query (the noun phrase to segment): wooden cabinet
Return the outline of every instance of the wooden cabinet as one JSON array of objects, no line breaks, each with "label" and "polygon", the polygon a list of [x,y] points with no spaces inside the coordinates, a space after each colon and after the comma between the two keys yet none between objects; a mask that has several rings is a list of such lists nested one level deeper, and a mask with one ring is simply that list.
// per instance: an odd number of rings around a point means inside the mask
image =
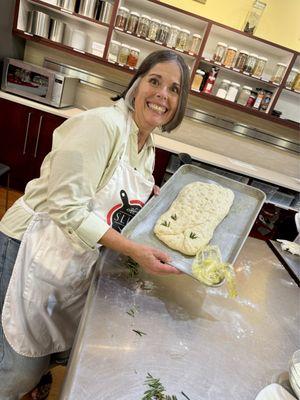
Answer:
[{"label": "wooden cabinet", "polygon": [[23,191],[28,181],[39,176],[39,172],[41,164],[46,154],[51,150],[52,138],[52,134],[55,128],[59,126],[65,119],[48,113],[13,102],[4,99],[0,99],[0,133],[1,137],[0,158],[0,162],[8,165],[11,169],[11,179],[10,186],[14,189]]}]

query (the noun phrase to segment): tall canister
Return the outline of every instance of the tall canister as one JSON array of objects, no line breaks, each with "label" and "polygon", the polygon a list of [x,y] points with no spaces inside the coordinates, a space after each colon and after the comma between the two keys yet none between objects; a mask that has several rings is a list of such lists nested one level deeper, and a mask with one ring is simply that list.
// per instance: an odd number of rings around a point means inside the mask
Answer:
[{"label": "tall canister", "polygon": [[109,24],[111,19],[113,8],[113,2],[107,1],[102,1],[101,9],[100,12],[99,17],[99,21]]},{"label": "tall canister", "polygon": [[49,33],[50,21],[50,16],[44,13],[39,11],[34,10],[28,12],[27,27],[27,32],[44,38],[48,38]]},{"label": "tall canister", "polygon": [[49,39],[55,42],[57,42],[62,43],[63,41],[64,29],[65,31],[66,24],[60,20],[55,19],[51,18],[50,30]]},{"label": "tall canister", "polygon": [[97,1],[98,0],[82,0],[80,1],[79,14],[80,14],[87,17],[94,18],[95,16]]}]

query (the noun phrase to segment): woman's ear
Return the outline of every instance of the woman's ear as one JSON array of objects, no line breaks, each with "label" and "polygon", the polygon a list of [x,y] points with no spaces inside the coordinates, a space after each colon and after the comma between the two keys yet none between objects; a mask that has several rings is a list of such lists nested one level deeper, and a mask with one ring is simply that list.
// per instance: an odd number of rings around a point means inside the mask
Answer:
[{"label": "woman's ear", "polygon": [[132,85],[128,90],[125,96],[125,103],[130,110],[133,111],[134,109],[135,95],[136,91],[141,79],[141,77],[138,77]]}]

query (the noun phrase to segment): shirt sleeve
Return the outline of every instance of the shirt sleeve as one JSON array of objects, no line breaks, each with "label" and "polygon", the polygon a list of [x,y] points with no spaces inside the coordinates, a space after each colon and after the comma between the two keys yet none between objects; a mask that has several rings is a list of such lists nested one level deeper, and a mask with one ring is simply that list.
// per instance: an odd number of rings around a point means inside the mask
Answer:
[{"label": "shirt sleeve", "polygon": [[99,183],[108,165],[116,139],[116,130],[107,117],[96,113],[86,112],[80,116],[70,119],[54,131],[53,149],[51,153],[51,161],[47,199],[48,212],[51,217],[74,243],[85,250],[94,249],[98,241],[109,228],[108,224],[99,218],[92,210],[91,201],[95,195]]}]

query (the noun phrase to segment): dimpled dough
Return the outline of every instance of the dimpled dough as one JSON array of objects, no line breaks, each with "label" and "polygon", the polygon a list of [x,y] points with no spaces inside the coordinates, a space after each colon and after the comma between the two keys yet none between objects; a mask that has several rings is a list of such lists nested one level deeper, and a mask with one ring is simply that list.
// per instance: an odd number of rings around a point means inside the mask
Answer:
[{"label": "dimpled dough", "polygon": [[171,248],[179,251],[187,255],[194,255],[208,244],[212,237],[215,229],[218,225],[228,213],[233,202],[234,198],[234,192],[219,185],[199,182],[195,182],[185,186],[180,192],[168,210],[158,219],[154,228],[154,232],[159,239]]}]

